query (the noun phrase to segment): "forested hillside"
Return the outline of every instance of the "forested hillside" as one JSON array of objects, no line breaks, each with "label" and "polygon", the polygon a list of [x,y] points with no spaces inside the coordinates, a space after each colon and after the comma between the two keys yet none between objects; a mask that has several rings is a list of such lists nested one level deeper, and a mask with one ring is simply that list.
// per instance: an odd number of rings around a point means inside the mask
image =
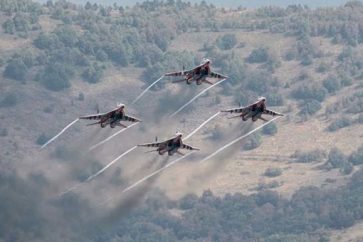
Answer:
[{"label": "forested hillside", "polygon": [[[95,4],[76,5],[66,1],[48,1],[42,4],[26,0],[0,0],[0,120],[0,169],[1,211],[0,240],[9,241],[328,241],[332,235],[350,228],[352,239],[361,240],[359,233],[355,236],[354,228],[362,222],[363,175],[360,167],[363,162],[363,21],[363,3],[351,0],[341,7],[310,9],[304,6],[265,7],[254,10],[219,8],[204,2],[197,4],[180,1],[156,1],[140,3],[130,7]],[[267,97],[267,106],[286,115],[211,161],[201,165],[198,161],[237,135],[247,132],[253,125],[221,116],[189,141],[202,149],[199,155],[166,171],[123,198],[119,193],[122,189],[170,161],[141,152],[116,165],[94,182],[64,196],[59,196],[66,188],[85,180],[130,146],[161,136],[170,137],[177,129],[188,133],[221,108],[250,104],[260,96]],[[127,111],[142,118],[144,122],[133,130],[127,131],[94,152],[88,152],[89,147],[114,132],[87,127],[82,123],[71,129],[45,150],[39,151],[40,146],[75,118],[99,110],[111,110],[117,102],[125,102]],[[130,104],[142,90],[165,73],[195,66],[204,57],[211,59],[213,69],[230,77],[222,85],[210,90],[175,118],[167,119],[169,115],[206,86],[170,84],[167,78],[160,82],[136,105]],[[103,204],[110,196],[116,196],[111,204]]]}]

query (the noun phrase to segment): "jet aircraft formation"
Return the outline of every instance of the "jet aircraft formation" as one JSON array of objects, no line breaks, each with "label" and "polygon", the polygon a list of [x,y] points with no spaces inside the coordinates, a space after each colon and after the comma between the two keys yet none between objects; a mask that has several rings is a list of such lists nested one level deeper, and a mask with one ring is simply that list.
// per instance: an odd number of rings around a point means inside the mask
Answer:
[{"label": "jet aircraft formation", "polygon": [[[201,64],[189,70],[184,70],[184,66],[182,71],[166,73],[164,76],[173,77],[182,77],[182,79],[173,81],[171,83],[177,83],[184,82],[189,85],[194,82],[198,85],[205,83],[212,85],[214,84],[207,79],[211,78],[224,79],[228,78],[227,76],[211,71],[211,61],[208,59],[203,59]],[[105,128],[108,124],[112,128],[119,126],[126,128],[128,127],[120,122],[123,121],[127,121],[135,123],[142,121],[139,119],[125,114],[125,104],[118,104],[116,108],[106,113],[82,116],[78,119],[94,120],[98,121],[87,125],[95,125],[99,124],[101,128]],[[266,97],[260,97],[257,101],[245,107],[240,107],[231,109],[221,110],[221,112],[232,113],[238,113],[238,115],[230,118],[240,117],[244,121],[250,119],[254,122],[260,119],[266,122],[269,121],[261,116],[264,114],[274,116],[284,116],[279,113],[266,108]],[[183,133],[177,132],[175,136],[162,142],[149,143],[136,145],[140,147],[154,147],[158,149],[152,151],[157,151],[159,155],[163,155],[166,153],[170,156],[176,154],[185,155],[178,149],[184,149],[192,151],[199,149],[183,143],[182,139]]]}]

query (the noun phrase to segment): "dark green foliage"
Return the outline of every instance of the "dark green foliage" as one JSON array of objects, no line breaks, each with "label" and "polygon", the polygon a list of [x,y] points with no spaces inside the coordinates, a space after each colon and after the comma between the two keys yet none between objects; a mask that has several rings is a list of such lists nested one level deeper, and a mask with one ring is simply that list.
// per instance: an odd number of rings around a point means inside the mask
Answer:
[{"label": "dark green foliage", "polygon": [[217,46],[222,50],[228,50],[233,48],[237,43],[237,39],[235,35],[233,34],[226,34],[221,37],[217,39]]},{"label": "dark green foliage", "polygon": [[284,102],[283,96],[279,94],[275,93],[268,93],[266,97],[267,99],[268,105],[271,106],[283,106]]},{"label": "dark green foliage", "polygon": [[333,132],[346,127],[351,125],[352,123],[352,121],[348,118],[344,117],[339,119],[338,119],[331,123],[327,128],[328,131]]},{"label": "dark green foliage", "polygon": [[263,47],[253,50],[247,58],[246,61],[250,63],[263,63],[268,61],[269,57],[268,49],[264,47]]},{"label": "dark green foliage", "polygon": [[256,72],[251,72],[246,76],[246,80],[245,80],[247,84],[246,87],[250,90],[254,91],[260,95],[269,91],[272,87],[277,85],[277,83],[276,79],[271,76],[272,75],[265,71],[254,71]]},{"label": "dark green foliage", "polygon": [[52,91],[60,91],[62,90],[70,87],[70,79],[73,77],[74,73],[73,69],[69,66],[65,64],[58,63],[54,63],[48,65],[42,70],[38,73],[37,78],[46,88]]},{"label": "dark green foliage", "polygon": [[329,65],[326,63],[325,62],[321,62],[316,70],[316,71],[320,73],[325,73],[328,69],[329,71]]},{"label": "dark green foliage", "polygon": [[312,99],[310,100],[306,100],[300,104],[300,110],[299,115],[304,117],[312,115],[319,111],[321,108],[321,104],[316,100]]},{"label": "dark green foliage", "polygon": [[78,96],[78,100],[80,101],[84,101],[85,97],[83,92],[80,92]]},{"label": "dark green foliage", "polygon": [[15,30],[15,25],[12,19],[9,19],[5,21],[2,26],[4,30],[4,32],[9,34],[13,34]]},{"label": "dark green foliage", "polygon": [[333,93],[341,89],[341,84],[337,77],[332,76],[330,76],[323,81],[323,86],[327,89],[329,93]]},{"label": "dark green foliage", "polygon": [[278,130],[276,125],[275,123],[272,123],[268,124],[269,125],[263,127],[262,132],[263,134],[268,135],[272,135],[276,134]]},{"label": "dark green foliage", "polygon": [[344,162],[340,168],[340,172],[345,175],[347,175],[351,174],[352,170],[353,172],[353,167],[352,163],[348,162],[345,162],[345,164]]},{"label": "dark green foliage", "polygon": [[316,150],[308,151],[309,152],[296,151],[292,157],[296,159],[296,162],[301,163],[309,163],[314,161],[321,162],[326,157],[326,153],[324,151],[317,149]]},{"label": "dark green foliage", "polygon": [[16,94],[12,92],[7,92],[9,93],[5,93],[1,101],[0,102],[0,107],[11,107],[15,106],[18,102],[18,99]]},{"label": "dark green foliage", "polygon": [[38,36],[34,41],[33,43],[37,48],[42,49],[54,50],[55,49],[61,47],[61,43],[57,35],[55,34],[46,34],[42,32]]},{"label": "dark green foliage", "polygon": [[183,210],[192,209],[197,203],[198,205],[199,200],[198,196],[194,194],[187,194],[178,201],[179,203],[179,208]]},{"label": "dark green foliage", "polygon": [[3,221],[0,225],[0,236],[1,240],[6,241],[39,240],[47,226],[46,223],[45,216],[42,212],[43,207],[41,202],[42,193],[40,189],[32,184],[32,182],[23,179],[11,172],[6,171],[2,171],[0,175],[0,191],[7,199],[0,199],[0,206],[2,209],[0,216],[1,221]]},{"label": "dark green foliage", "polygon": [[103,68],[100,66],[96,64],[93,65],[89,67],[83,72],[82,76],[84,79],[86,81],[90,83],[95,83],[99,82],[102,77],[103,73]]},{"label": "dark green foliage", "polygon": [[328,159],[327,163],[333,168],[342,168],[347,162],[347,158],[339,149],[335,148],[334,148],[332,149],[331,149],[328,155]]},{"label": "dark green foliage", "polygon": [[320,102],[324,101],[325,97],[326,97],[327,91],[326,89],[320,86],[316,85],[309,85],[311,86],[306,85],[302,85],[292,91],[292,97],[296,99],[306,100],[311,99],[312,99],[316,100]]},{"label": "dark green foliage", "polygon": [[243,149],[246,150],[251,150],[255,149],[260,146],[262,142],[260,133],[257,132],[257,133],[252,134],[247,140],[243,146]]},{"label": "dark green foliage", "polygon": [[363,164],[363,145],[361,145],[358,149],[358,150],[354,152],[350,155],[348,159],[350,163],[352,163],[354,165],[358,165]]},{"label": "dark green foliage", "polygon": [[39,135],[36,141],[36,142],[38,145],[42,145],[46,143],[51,137],[47,136],[46,134],[42,133],[43,134]]},{"label": "dark green foliage", "polygon": [[0,137],[4,137],[8,135],[8,131],[7,128],[0,128]]},{"label": "dark green foliage", "polygon": [[55,33],[59,39],[64,45],[65,46],[69,47],[73,47],[77,44],[78,40],[77,32],[71,27],[70,27],[66,25],[60,27],[55,30]]},{"label": "dark green foliage", "polygon": [[276,177],[281,175],[282,174],[282,170],[279,168],[268,168],[264,173],[265,176],[270,177]]},{"label": "dark green foliage", "polygon": [[20,81],[24,81],[26,77],[28,70],[28,68],[20,58],[15,58],[10,61],[6,67],[4,72],[4,76],[8,78]]}]

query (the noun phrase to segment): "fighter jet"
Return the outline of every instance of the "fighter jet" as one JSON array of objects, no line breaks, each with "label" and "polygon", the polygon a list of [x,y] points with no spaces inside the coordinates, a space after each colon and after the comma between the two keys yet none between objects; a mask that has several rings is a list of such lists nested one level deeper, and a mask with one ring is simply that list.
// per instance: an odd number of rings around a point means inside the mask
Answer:
[{"label": "fighter jet", "polygon": [[273,116],[282,116],[284,115],[267,109],[265,104],[266,98],[264,97],[260,97],[257,102],[256,102],[245,107],[241,107],[232,109],[222,110],[221,112],[235,113],[239,113],[239,115],[231,117],[229,118],[234,118],[241,117],[243,121],[247,121],[250,117],[254,123],[256,120],[260,119],[266,122],[267,121],[269,121],[262,117],[263,114],[265,114]]},{"label": "fighter jet", "polygon": [[150,143],[137,145],[140,147],[158,147],[157,149],[152,151],[156,151],[160,154],[158,155],[164,155],[167,151],[169,156],[171,156],[175,153],[177,153],[181,155],[185,155],[178,150],[180,149],[195,150],[199,150],[199,149],[182,143],[182,137],[183,133],[177,132],[175,136],[175,137],[172,138],[162,142],[157,143]]},{"label": "fighter jet", "polygon": [[214,72],[212,72],[210,67],[211,63],[212,62],[208,59],[203,59],[201,63],[201,64],[190,70],[184,70],[179,72],[175,72],[167,73],[163,76],[170,76],[175,77],[182,76],[183,78],[184,79],[173,81],[171,82],[175,83],[184,82],[184,81],[188,84],[192,84],[193,81],[195,81],[197,85],[201,85],[204,82],[212,85],[213,83],[207,80],[207,78],[211,78],[224,79],[228,77]]},{"label": "fighter jet", "polygon": [[109,112],[101,114],[89,115],[80,117],[80,119],[96,120],[100,120],[98,122],[89,124],[86,126],[98,124],[103,128],[107,126],[108,124],[112,128],[119,126],[126,128],[128,127],[120,122],[121,121],[137,122],[141,122],[142,121],[138,119],[130,116],[125,115],[125,110],[124,112],[125,105],[123,104],[118,104],[116,109],[113,110]]}]

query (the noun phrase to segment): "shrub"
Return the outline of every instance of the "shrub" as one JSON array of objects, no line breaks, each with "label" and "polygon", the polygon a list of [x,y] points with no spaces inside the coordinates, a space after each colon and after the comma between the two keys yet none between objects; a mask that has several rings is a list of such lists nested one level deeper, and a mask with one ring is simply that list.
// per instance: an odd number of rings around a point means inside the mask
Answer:
[{"label": "shrub", "polygon": [[179,200],[179,208],[183,210],[190,209],[194,207],[198,202],[199,199],[197,195],[193,194],[188,194]]},{"label": "shrub", "polygon": [[306,100],[311,99],[312,99],[316,100],[320,102],[324,101],[325,97],[326,97],[327,91],[326,89],[320,86],[314,85],[310,86],[305,85],[301,86],[292,91],[292,97],[296,99]]},{"label": "shrub", "polygon": [[12,59],[6,67],[4,72],[4,76],[8,78],[20,81],[24,81],[28,70],[27,66],[24,63],[20,58],[14,58],[16,59]]},{"label": "shrub", "polygon": [[341,168],[347,163],[347,159],[345,155],[338,149],[336,148],[334,148],[329,152],[328,159],[327,163],[331,165],[334,168]]},{"label": "shrub", "polygon": [[68,88],[71,86],[70,81],[74,74],[74,72],[72,68],[66,64],[56,63],[52,63],[48,65],[47,65],[43,70],[39,72],[37,76],[40,80],[41,83],[48,89],[52,91],[60,91],[64,89]]},{"label": "shrub", "polygon": [[260,146],[262,142],[261,139],[261,137],[259,133],[254,133],[254,134],[250,136],[250,137],[243,146],[243,149],[246,150],[251,150],[256,148]]},{"label": "shrub", "polygon": [[279,168],[267,168],[265,172],[264,173],[265,176],[270,177],[276,177],[281,175],[282,174],[282,170]]},{"label": "shrub", "polygon": [[327,128],[328,131],[333,132],[343,128],[351,125],[352,123],[353,122],[349,119],[345,117],[341,118],[337,120],[336,120],[330,124]]},{"label": "shrub", "polygon": [[85,97],[83,92],[80,92],[78,96],[78,100],[80,101],[84,101]]},{"label": "shrub", "polygon": [[88,68],[83,72],[82,76],[84,79],[86,81],[90,83],[95,83],[99,82],[103,74],[103,71],[102,67],[101,67],[96,64]]},{"label": "shrub", "polygon": [[46,113],[52,113],[53,111],[53,107],[52,106],[48,106],[46,107],[42,110]]},{"label": "shrub", "polygon": [[325,73],[328,69],[329,71],[329,65],[327,63],[323,62],[321,63],[320,63],[316,70],[316,71],[320,73]]},{"label": "shrub", "polygon": [[345,175],[347,175],[351,174],[351,173],[353,170],[353,165],[349,162],[344,162],[340,168],[339,170],[340,172],[341,173]]},{"label": "shrub", "polygon": [[268,102],[268,105],[271,106],[282,106],[284,104],[284,100],[282,95],[274,93],[269,93],[266,98],[267,98]]},{"label": "shrub", "polygon": [[317,149],[314,150],[305,152],[299,151],[295,151],[294,155],[291,156],[294,158],[296,158],[296,162],[301,163],[309,163],[315,161],[321,161],[326,157],[326,153],[324,151]]},{"label": "shrub", "polygon": [[263,134],[268,135],[273,135],[277,133],[277,127],[275,123],[271,123],[263,127],[262,132]]},{"label": "shrub", "polygon": [[233,34],[226,34],[219,38],[218,37],[217,44],[218,48],[222,49],[223,50],[228,50],[233,48],[237,43],[237,39],[235,35]]},{"label": "shrub", "polygon": [[42,145],[46,143],[50,138],[51,137],[49,137],[43,133],[39,135],[36,141],[36,142],[38,145]]},{"label": "shrub", "polygon": [[335,77],[331,76],[329,77],[323,81],[323,86],[327,89],[329,93],[333,93],[341,89],[341,85],[340,81]]},{"label": "shrub", "polygon": [[307,100],[300,104],[300,110],[299,115],[301,116],[305,116],[312,115],[319,111],[321,109],[321,105],[318,101],[311,99],[313,100]]},{"label": "shrub", "polygon": [[253,50],[247,58],[246,61],[250,63],[263,63],[268,61],[269,57],[268,49],[263,47]]},{"label": "shrub", "polygon": [[1,128],[0,131],[0,136],[3,137],[7,136],[8,135],[8,131],[7,128]]},{"label": "shrub", "polygon": [[354,165],[358,165],[363,164],[363,145],[359,147],[357,151],[353,152],[349,157],[348,159],[350,163],[351,162]]},{"label": "shrub", "polygon": [[18,101],[16,96],[15,93],[6,93],[0,103],[0,107],[11,107],[16,105]]}]

